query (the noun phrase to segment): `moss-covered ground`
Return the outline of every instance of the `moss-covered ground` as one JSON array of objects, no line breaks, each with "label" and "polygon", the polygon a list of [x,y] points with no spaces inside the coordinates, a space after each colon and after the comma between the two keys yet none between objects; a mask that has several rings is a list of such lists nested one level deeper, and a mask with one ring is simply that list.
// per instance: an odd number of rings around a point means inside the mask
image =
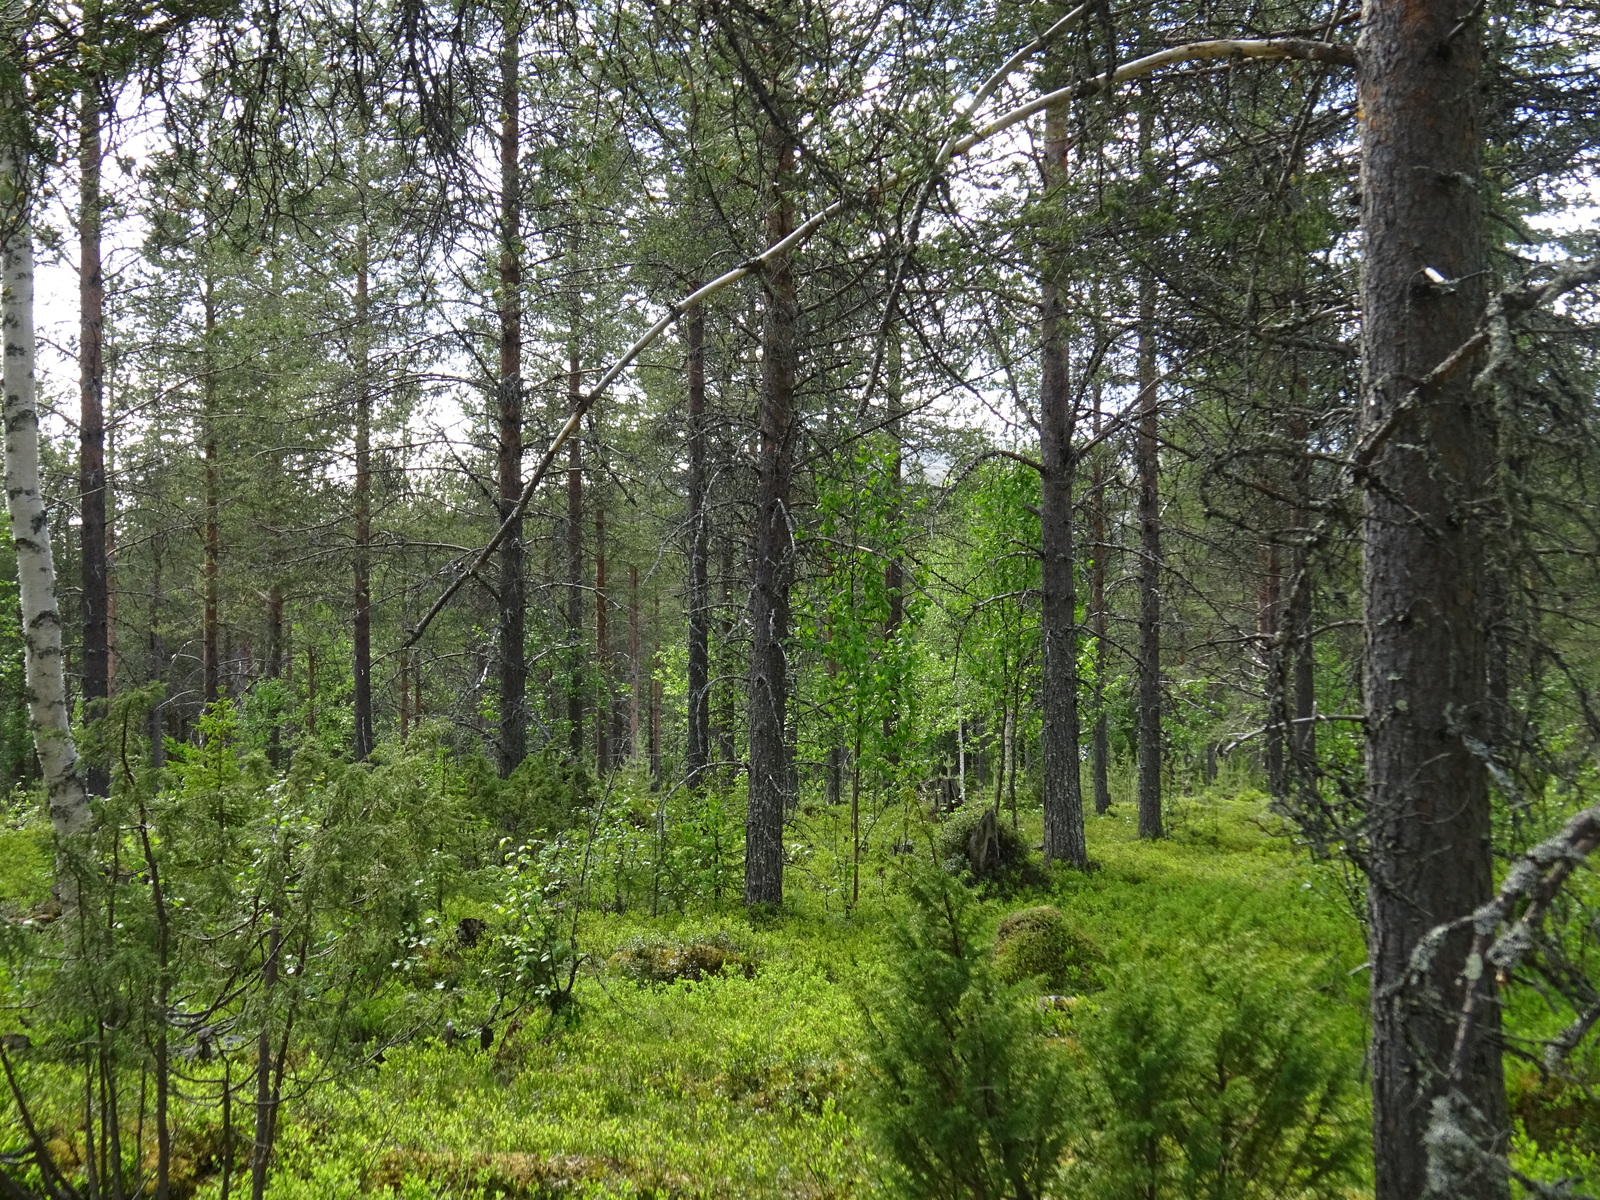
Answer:
[{"label": "moss-covered ground", "polygon": [[[881,960],[883,930],[894,917],[894,867],[878,861],[865,874],[861,903],[848,914],[791,875],[791,900],[783,915],[753,924],[738,910],[650,918],[633,913],[588,915],[580,933],[590,964],[577,983],[578,1019],[568,1025],[537,1019],[500,1031],[487,1053],[470,1036],[451,1045],[429,1033],[393,1050],[367,1076],[317,1090],[290,1108],[273,1197],[334,1198],[388,1185],[407,1195],[509,1194],[838,1197],[876,1195],[877,1172],[856,1118],[851,1084],[859,1068],[861,1001]],[[1316,865],[1292,846],[1255,796],[1180,803],[1166,842],[1139,843],[1128,808],[1088,820],[1092,872],[1057,871],[1041,886],[984,901],[994,920],[1027,904],[1055,903],[1112,964],[1129,958],[1169,963],[1179,976],[1199,959],[1219,963],[1246,952],[1284,958],[1319,980],[1329,1003],[1358,1034],[1366,1001],[1360,935],[1336,869]],[[606,964],[616,950],[647,940],[702,943],[717,937],[759,962],[757,970],[644,986]],[[1022,834],[1037,841],[1037,829],[1024,820]]]}]

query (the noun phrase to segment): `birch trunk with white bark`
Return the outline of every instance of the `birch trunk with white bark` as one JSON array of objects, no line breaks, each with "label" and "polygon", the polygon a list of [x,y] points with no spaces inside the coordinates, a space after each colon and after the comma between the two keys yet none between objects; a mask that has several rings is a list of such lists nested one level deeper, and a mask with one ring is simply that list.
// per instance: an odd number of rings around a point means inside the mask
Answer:
[{"label": "birch trunk with white bark", "polygon": [[[22,222],[4,246],[4,457],[7,506],[16,551],[25,663],[26,692],[31,730],[47,791],[51,820],[58,839],[74,838],[88,829],[90,813],[70,721],[64,666],[62,632],[48,519],[40,485],[39,422],[35,399],[33,295],[34,266],[31,230]],[[0,168],[7,190],[16,186],[9,164]]]}]

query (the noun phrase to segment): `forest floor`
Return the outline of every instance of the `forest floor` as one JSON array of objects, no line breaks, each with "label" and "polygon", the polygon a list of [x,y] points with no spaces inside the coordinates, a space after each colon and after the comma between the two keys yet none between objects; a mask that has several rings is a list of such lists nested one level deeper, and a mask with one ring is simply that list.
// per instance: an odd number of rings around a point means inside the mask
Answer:
[{"label": "forest floor", "polygon": [[[577,1021],[555,1025],[537,1019],[500,1031],[487,1052],[473,1035],[454,1042],[428,1034],[393,1050],[367,1077],[321,1088],[288,1106],[272,1197],[325,1200],[393,1187],[405,1197],[475,1195],[834,1197],[877,1195],[879,1173],[853,1113],[852,1081],[858,1072],[864,998],[870,996],[896,902],[891,871],[868,871],[859,905],[847,915],[793,871],[785,914],[753,925],[738,909],[693,915],[596,914],[584,919],[579,938],[590,965],[577,980]],[[1199,962],[1225,967],[1231,955],[1269,953],[1313,980],[1357,1038],[1365,1015],[1362,937],[1339,871],[1294,847],[1256,795],[1178,802],[1165,842],[1139,843],[1130,805],[1089,820],[1090,873],[1058,872],[1041,886],[984,902],[996,923],[1005,912],[1040,903],[1056,904],[1111,962],[1167,963],[1181,977]],[[640,985],[620,971],[614,955],[632,946],[730,946],[757,967],[668,984]],[[1020,831],[1037,844],[1037,817]],[[216,1195],[214,1178],[199,1194]]]}]

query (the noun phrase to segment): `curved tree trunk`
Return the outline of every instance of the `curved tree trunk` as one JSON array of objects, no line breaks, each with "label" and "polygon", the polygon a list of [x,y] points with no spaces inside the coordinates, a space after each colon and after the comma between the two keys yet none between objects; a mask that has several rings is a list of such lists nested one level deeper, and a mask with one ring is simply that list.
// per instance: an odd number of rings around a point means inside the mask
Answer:
[{"label": "curved tree trunk", "polygon": [[[1471,337],[1485,300],[1478,109],[1481,31],[1453,0],[1382,0],[1365,6],[1359,86],[1365,264],[1363,279],[1363,413],[1368,437],[1387,431],[1366,481],[1364,582],[1369,951],[1372,974],[1372,1083],[1376,1200],[1414,1200],[1428,1183],[1424,1135],[1451,1056],[1470,924],[1439,946],[1418,988],[1410,967],[1413,949],[1434,926],[1469,915],[1492,895],[1489,791],[1485,765],[1468,745],[1488,739],[1484,526],[1493,444],[1490,416],[1462,369],[1408,405],[1414,384]],[[1507,1109],[1498,1043],[1498,1005],[1485,1004],[1468,1097],[1488,1131],[1503,1139]],[[1501,1200],[1510,1193],[1503,1176],[1453,1180],[1450,1195]]]}]

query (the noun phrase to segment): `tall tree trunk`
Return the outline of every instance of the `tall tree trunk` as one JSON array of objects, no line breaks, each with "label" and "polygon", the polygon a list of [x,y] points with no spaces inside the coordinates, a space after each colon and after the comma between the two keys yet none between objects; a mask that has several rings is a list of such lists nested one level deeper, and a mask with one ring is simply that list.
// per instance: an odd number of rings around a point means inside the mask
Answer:
[{"label": "tall tree trunk", "polygon": [[369,242],[364,202],[357,244],[354,347],[356,400],[354,517],[355,529],[353,649],[352,673],[353,677],[354,757],[360,761],[370,756],[374,743],[371,667],[371,600],[370,577],[371,518],[371,447],[372,393],[370,377]]},{"label": "tall tree trunk", "polygon": [[[662,783],[661,727],[662,719],[662,698],[663,684],[659,637],[657,633],[652,634],[653,645],[650,678],[650,700],[648,757],[652,792],[659,791]],[[660,598],[657,592],[654,604],[652,628],[658,631],[660,627]]]},{"label": "tall tree trunk", "polygon": [[[80,446],[79,479],[81,514],[80,534],[83,635],[82,660],[82,696],[86,717],[99,716],[110,693],[109,585],[103,377],[104,285],[101,256],[103,211],[101,191],[102,145],[102,103],[99,77],[91,72],[85,81],[81,99],[79,240],[80,244]],[[88,0],[83,9],[84,46],[97,46],[101,27],[98,0]],[[105,795],[109,786],[109,773],[104,766],[89,765],[83,775],[90,794]]]},{"label": "tall tree trunk", "polygon": [[[1047,250],[1041,300],[1041,368],[1040,391],[1042,596],[1041,615],[1042,665],[1041,670],[1044,845],[1045,862],[1059,860],[1080,868],[1088,866],[1080,775],[1076,607],[1073,555],[1074,409],[1068,378],[1068,332],[1064,327],[1058,253]],[[1068,148],[1065,105],[1046,113],[1045,178],[1052,190],[1065,180]]]},{"label": "tall tree trunk", "polygon": [[206,706],[216,702],[220,693],[219,630],[220,518],[221,488],[218,425],[220,417],[218,410],[215,283],[208,266],[203,288],[204,334],[203,397],[204,513],[203,540],[202,698]]},{"label": "tall tree trunk", "polygon": [[[890,533],[896,540],[896,549],[887,557],[884,568],[884,582],[888,605],[884,633],[885,643],[891,643],[898,637],[905,618],[905,564],[901,554],[902,527],[904,519],[904,455],[903,354],[898,328],[891,328],[888,333],[889,340],[885,375],[888,416],[886,431],[892,443]],[[884,714],[882,731],[890,762],[898,762],[898,753],[894,744],[894,735],[900,719],[901,699],[897,684]]]},{"label": "tall tree trunk", "polygon": [[498,458],[499,520],[516,519],[499,552],[498,768],[504,778],[526,757],[526,682],[524,556],[522,521],[516,513],[522,487],[522,270],[519,61],[520,23],[507,15],[500,63],[501,117],[500,142],[501,170],[499,280],[499,385]]},{"label": "tall tree trunk", "polygon": [[[1091,736],[1091,768],[1095,812],[1100,816],[1110,810],[1108,717],[1105,711],[1105,680],[1108,667],[1108,614],[1106,604],[1107,523],[1105,502],[1106,488],[1104,455],[1096,452],[1093,459],[1090,505],[1090,536],[1092,544],[1089,603],[1094,641],[1094,669],[1093,710],[1095,715]],[[1101,431],[1101,384],[1098,378],[1094,385],[1094,432],[1097,437]]]},{"label": "tall tree trunk", "polygon": [[1141,281],[1138,358],[1139,384],[1139,422],[1136,440],[1136,467],[1139,488],[1138,507],[1141,537],[1138,687],[1138,832],[1141,839],[1163,837],[1162,807],[1161,664],[1161,529],[1158,440],[1159,422],[1157,367],[1154,330],[1154,282],[1146,271]]},{"label": "tall tree trunk", "polygon": [[[745,904],[781,905],[783,894],[783,828],[789,779],[786,725],[788,694],[786,647],[789,631],[793,552],[789,523],[793,448],[796,433],[795,390],[799,304],[791,253],[775,256],[764,275],[765,307],[762,335],[762,376],[758,418],[757,501],[751,561],[751,649],[748,726],[750,750],[744,893]],[[771,120],[763,133],[763,149],[768,173],[767,243],[775,244],[795,228],[791,190],[796,150],[777,120]]]},{"label": "tall tree trunk", "polygon": [[[39,423],[35,392],[34,261],[30,227],[24,214],[14,209],[4,214],[3,289],[0,316],[4,337],[3,371],[6,499],[16,553],[28,713],[35,749],[45,782],[52,827],[63,845],[88,832],[90,813],[70,721],[62,645],[63,626],[58,606],[48,519],[40,484]],[[0,157],[0,188],[9,209],[22,189],[14,159]],[[58,869],[57,893],[64,904],[73,904],[78,894],[71,871]]]},{"label": "tall tree trunk", "polygon": [[[584,625],[582,531],[583,501],[582,439],[574,434],[569,443],[567,494],[567,631],[570,650],[570,673],[568,685],[567,714],[570,752],[574,761],[581,761],[584,742]],[[580,366],[578,345],[575,327],[569,349],[568,395],[569,411],[578,403],[580,387]]]},{"label": "tall tree trunk", "polygon": [[592,495],[595,513],[595,563],[596,573],[595,596],[596,666],[595,743],[597,772],[603,775],[612,768],[609,728],[612,718],[612,690],[608,619],[605,507],[601,495]]},{"label": "tall tree trunk", "polygon": [[[1486,739],[1486,556],[1482,520],[1493,448],[1491,418],[1464,368],[1437,385],[1414,407],[1402,406],[1413,387],[1471,336],[1485,299],[1478,102],[1482,52],[1478,17],[1447,0],[1377,0],[1364,10],[1359,95],[1362,154],[1364,420],[1368,437],[1383,437],[1366,482],[1364,585],[1369,954],[1371,973],[1375,1200],[1412,1200],[1427,1184],[1424,1136],[1452,1049],[1470,922],[1438,946],[1419,989],[1410,966],[1419,939],[1436,925],[1465,917],[1492,895],[1490,803],[1485,765],[1468,745]],[[1507,1123],[1496,1003],[1483,1005],[1467,1096],[1489,1133],[1502,1140]],[[1453,1196],[1501,1200],[1510,1192],[1503,1177],[1452,1180]],[[1454,282],[1440,287],[1429,272]]]},{"label": "tall tree trunk", "polygon": [[630,760],[636,757],[639,749],[639,735],[641,711],[641,690],[644,674],[641,659],[641,619],[638,588],[638,567],[630,563],[629,572],[629,650],[630,678],[628,712],[628,740],[626,754]]},{"label": "tall tree trunk", "polygon": [[709,565],[709,457],[704,360],[704,312],[698,304],[687,313],[686,337],[687,343],[689,572],[687,593],[688,643],[687,653],[688,721],[685,768],[688,785],[695,790],[703,786],[702,774],[709,758],[710,726],[709,648],[710,644]]}]

